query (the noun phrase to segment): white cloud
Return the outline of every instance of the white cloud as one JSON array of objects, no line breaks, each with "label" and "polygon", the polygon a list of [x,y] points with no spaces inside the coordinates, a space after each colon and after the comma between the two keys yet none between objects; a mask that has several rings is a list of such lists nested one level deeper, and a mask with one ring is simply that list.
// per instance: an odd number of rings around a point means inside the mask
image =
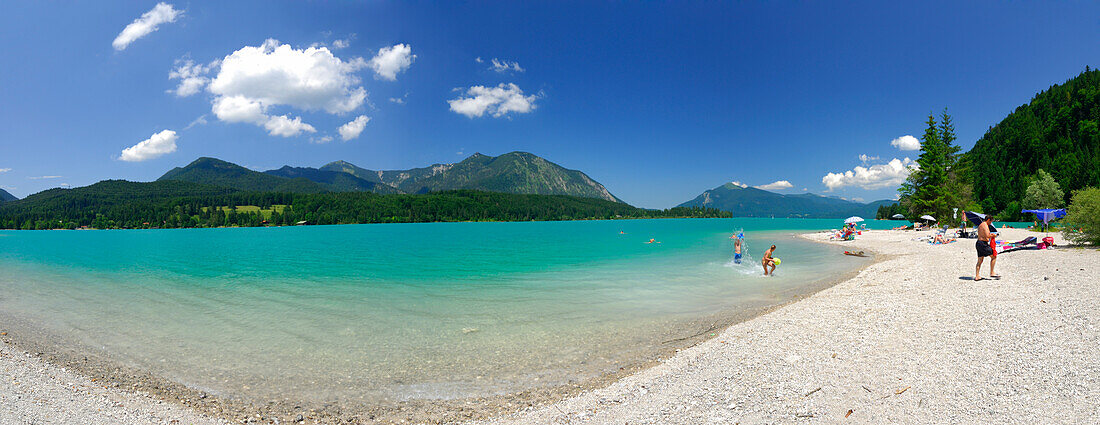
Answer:
[{"label": "white cloud", "polygon": [[376,72],[376,78],[380,78],[392,81],[396,81],[396,75],[401,72],[409,68],[416,56],[411,54],[411,46],[404,44],[399,44],[389,47],[384,47],[379,50],[376,56],[369,61],[369,66]]},{"label": "white cloud", "polygon": [[484,62],[482,58],[480,57],[476,57],[475,60],[476,63],[482,63]]},{"label": "white cloud", "polygon": [[45,176],[41,176],[27,177],[27,178],[32,180],[47,179],[54,179],[61,178],[64,176],[56,175],[43,175]]},{"label": "white cloud", "polygon": [[269,38],[260,46],[245,46],[222,59],[218,75],[209,83],[208,90],[219,97],[241,96],[259,104],[263,110],[278,105],[287,105],[306,110],[323,110],[333,114],[350,112],[363,104],[366,99],[366,91],[361,87],[356,87],[361,80],[353,73],[367,65],[361,58],[344,61],[336,57],[325,47],[312,47],[304,49],[297,49]]},{"label": "white cloud", "polygon": [[889,143],[900,150],[907,151],[919,150],[921,147],[920,141],[916,138],[910,135],[906,135],[894,139]]},{"label": "white cloud", "polygon": [[461,97],[447,101],[451,111],[464,115],[470,118],[480,117],[487,113],[495,117],[500,117],[512,112],[519,113],[529,113],[536,108],[535,101],[541,96],[537,95],[525,96],[522,90],[515,83],[502,83],[496,87],[473,86],[466,90],[467,97]]},{"label": "white cloud", "polygon": [[895,158],[885,164],[872,165],[869,167],[857,166],[852,170],[836,173],[829,173],[822,178],[822,183],[826,185],[829,191],[848,186],[856,186],[864,189],[870,190],[899,185],[907,178],[911,171],[918,168],[916,162],[907,157],[902,160]]},{"label": "white cloud", "polygon": [[404,93],[406,94],[401,97],[397,98],[393,97],[389,98],[389,101],[396,104],[404,105],[408,96],[408,93]]},{"label": "white cloud", "polygon": [[13,169],[9,168],[0,168],[0,173],[4,173],[9,172]]},{"label": "white cloud", "polygon": [[212,111],[217,118],[223,121],[233,123],[244,123],[261,124],[265,123],[268,119],[264,112],[264,107],[260,102],[247,97],[239,96],[230,96],[220,97],[214,100],[212,107]]},{"label": "white cloud", "polygon": [[365,115],[361,115],[353,120],[339,127],[338,132],[343,140],[346,141],[357,138],[364,129],[370,118]]},{"label": "white cloud", "polygon": [[209,122],[206,119],[206,115],[204,114],[198,117],[185,127],[184,126],[184,130],[187,130],[193,127],[200,125],[205,125]]},{"label": "white cloud", "polygon": [[746,188],[749,186],[746,184],[742,183],[738,181],[732,181],[731,183],[736,186],[738,186],[742,188]]},{"label": "white cloud", "polygon": [[128,25],[122,30],[114,40],[112,44],[115,50],[120,51],[125,49],[131,43],[157,30],[159,25],[166,23],[174,22],[183,12],[175,9],[172,5],[161,2]]},{"label": "white cloud", "polygon": [[516,61],[499,60],[496,58],[491,59],[491,65],[489,69],[499,73],[504,73],[510,71],[521,72],[525,72],[525,69],[520,66]]},{"label": "white cloud", "polygon": [[346,48],[350,46],[350,40],[346,39],[336,39],[332,44],[333,49],[342,49]]},{"label": "white cloud", "polygon": [[765,190],[778,190],[792,188],[793,184],[786,180],[780,180],[764,185],[754,186],[755,188]]},{"label": "white cloud", "polygon": [[169,73],[169,79],[179,79],[180,83],[173,92],[179,97],[187,97],[198,93],[211,81],[206,75],[219,64],[217,60],[205,65],[201,64],[195,64],[191,59],[176,61],[176,68]]},{"label": "white cloud", "polygon": [[312,143],[319,144],[324,144],[330,142],[335,139],[332,136],[328,135],[323,135],[325,136],[315,137],[310,139],[311,144]]},{"label": "white cloud", "polygon": [[176,140],[178,140],[177,132],[170,130],[164,130],[155,134],[149,138],[140,142],[133,146],[123,150],[119,159],[130,162],[139,162],[159,157],[177,150]]},{"label": "white cloud", "polygon": [[314,127],[308,124],[302,122],[300,117],[290,118],[286,115],[268,117],[267,121],[263,124],[264,128],[268,130],[269,134],[274,136],[291,137],[296,136],[304,132],[314,133],[316,131]]},{"label": "white cloud", "polygon": [[862,164],[866,165],[872,161],[874,161],[880,159],[880,157],[876,156],[871,156],[864,154],[860,154],[858,157]]},{"label": "white cloud", "polygon": [[281,106],[288,106],[307,111],[322,110],[331,114],[341,114],[353,111],[365,103],[367,95],[356,72],[368,66],[367,62],[361,58],[345,60],[335,57],[327,47],[321,46],[298,49],[269,38],[261,46],[246,46],[207,67],[218,67],[217,75],[207,84],[207,90],[214,95],[211,110],[219,120],[231,123],[248,123],[264,127],[273,136],[289,137],[316,132],[315,128],[297,116],[268,114],[271,109]]}]

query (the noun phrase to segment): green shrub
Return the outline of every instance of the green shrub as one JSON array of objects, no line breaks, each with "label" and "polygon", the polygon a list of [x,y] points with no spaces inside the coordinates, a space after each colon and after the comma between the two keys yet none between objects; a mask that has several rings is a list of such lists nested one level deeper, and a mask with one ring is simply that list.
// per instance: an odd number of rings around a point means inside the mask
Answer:
[{"label": "green shrub", "polygon": [[1067,214],[1063,221],[1066,225],[1063,234],[1069,240],[1078,243],[1100,245],[1100,188],[1090,187],[1075,192],[1067,209]]}]

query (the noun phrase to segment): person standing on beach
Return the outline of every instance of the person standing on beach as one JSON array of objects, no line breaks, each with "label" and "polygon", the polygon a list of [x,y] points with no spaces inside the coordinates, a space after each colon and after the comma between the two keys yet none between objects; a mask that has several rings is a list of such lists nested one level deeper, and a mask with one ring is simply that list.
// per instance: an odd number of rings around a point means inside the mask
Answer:
[{"label": "person standing on beach", "polygon": [[[776,268],[772,254],[776,248],[775,245],[771,245],[769,249],[765,251],[762,261],[762,265],[764,269],[764,275],[767,276],[772,273],[774,273],[775,268]],[[770,271],[768,270],[770,265]]]},{"label": "person standing on beach", "polygon": [[996,254],[994,238],[990,230],[992,219],[992,214],[987,214],[983,222],[978,227],[978,240],[976,243],[976,247],[978,259],[975,272],[974,281],[979,281],[983,279],[980,276],[980,270],[985,257],[992,257],[990,263],[990,278],[998,278],[999,276],[994,274],[994,270],[996,259]]}]

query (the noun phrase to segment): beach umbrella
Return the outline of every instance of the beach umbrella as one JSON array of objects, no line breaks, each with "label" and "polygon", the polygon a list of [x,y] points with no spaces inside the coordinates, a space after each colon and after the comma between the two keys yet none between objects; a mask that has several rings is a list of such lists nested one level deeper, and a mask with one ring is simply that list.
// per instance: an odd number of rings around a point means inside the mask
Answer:
[{"label": "beach umbrella", "polygon": [[896,214],[891,217],[894,219],[904,219],[904,215],[900,214]]},{"label": "beach umbrella", "polygon": [[860,217],[856,216],[853,216],[846,219],[845,218],[844,224],[848,224],[865,221],[864,220],[864,219]]},{"label": "beach umbrella", "polygon": [[936,222],[937,220],[933,217],[929,215],[924,215],[920,217],[922,219],[928,221]]},{"label": "beach umbrella", "polygon": [[975,225],[980,225],[984,221],[986,216],[985,214],[969,211],[965,211],[966,219]]},{"label": "beach umbrella", "polygon": [[[985,214],[969,211],[964,212],[967,220],[971,222],[976,226],[980,225],[984,221],[986,216]],[[997,232],[996,228],[991,225],[989,230],[992,232]]]}]

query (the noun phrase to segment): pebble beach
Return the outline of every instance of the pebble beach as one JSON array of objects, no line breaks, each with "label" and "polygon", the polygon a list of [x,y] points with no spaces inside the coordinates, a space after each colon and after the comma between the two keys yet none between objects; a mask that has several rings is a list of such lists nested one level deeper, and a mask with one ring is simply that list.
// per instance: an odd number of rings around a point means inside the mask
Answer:
[{"label": "pebble beach", "polygon": [[[865,267],[853,277],[791,304],[732,326],[649,367],[609,383],[605,382],[559,401],[544,401],[474,422],[480,424],[813,423],[1093,423],[1100,415],[1100,255],[1095,248],[1060,247],[1052,250],[1028,250],[1002,254],[996,267],[1001,279],[973,282],[975,250],[971,239],[940,246],[916,240],[927,232],[869,231],[854,241],[836,242],[823,233],[805,234],[804,238],[872,253]],[[155,394],[109,386],[23,350],[8,334],[0,342],[0,423],[181,424],[332,422],[332,417],[232,417],[189,407]],[[1015,229],[1001,229],[1004,241],[1044,235]],[[1065,244],[1060,235],[1051,233],[1059,244]]]}]

